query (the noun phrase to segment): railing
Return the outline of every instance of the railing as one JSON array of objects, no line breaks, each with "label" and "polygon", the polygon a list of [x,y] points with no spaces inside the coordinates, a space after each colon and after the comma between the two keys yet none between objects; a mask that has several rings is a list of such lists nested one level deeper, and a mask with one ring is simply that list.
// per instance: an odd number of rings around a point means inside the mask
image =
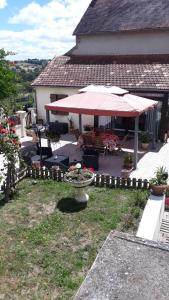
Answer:
[{"label": "railing", "polygon": [[[148,180],[139,179],[133,178],[126,178],[116,177],[108,175],[103,175],[95,174],[94,180],[92,184],[93,185],[99,187],[117,188],[136,189],[149,189],[149,184]],[[51,179],[60,182],[64,181],[64,172],[60,170],[43,168],[37,169],[29,167],[27,170],[26,176],[29,178],[36,179]]]}]

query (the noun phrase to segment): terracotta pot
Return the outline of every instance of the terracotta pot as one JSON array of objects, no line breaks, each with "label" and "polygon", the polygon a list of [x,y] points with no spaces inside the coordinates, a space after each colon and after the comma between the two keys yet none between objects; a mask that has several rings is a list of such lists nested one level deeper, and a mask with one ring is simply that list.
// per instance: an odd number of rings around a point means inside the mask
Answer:
[{"label": "terracotta pot", "polygon": [[147,150],[149,146],[149,143],[141,143],[141,147],[143,150]]},{"label": "terracotta pot", "polygon": [[159,196],[164,194],[165,190],[166,192],[167,185],[151,185],[150,187],[152,191],[152,194],[155,195]]},{"label": "terracotta pot", "polygon": [[126,163],[123,165],[123,169],[127,169],[128,170],[132,169],[133,165],[132,163]]}]

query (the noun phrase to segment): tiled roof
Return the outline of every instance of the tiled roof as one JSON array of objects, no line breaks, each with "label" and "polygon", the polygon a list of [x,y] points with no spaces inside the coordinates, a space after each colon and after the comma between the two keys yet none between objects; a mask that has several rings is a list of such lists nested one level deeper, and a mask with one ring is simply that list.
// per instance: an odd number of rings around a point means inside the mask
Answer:
[{"label": "tiled roof", "polygon": [[75,56],[71,57],[67,56],[55,57],[35,80],[32,85],[33,86],[67,87],[83,87],[91,84],[100,85],[110,85],[132,90],[133,89],[140,89],[157,91],[160,90],[169,90],[169,55],[156,55],[152,56],[114,56],[110,57],[106,56],[96,57],[98,56],[87,57]]},{"label": "tiled roof", "polygon": [[140,30],[162,28],[160,29],[169,28],[169,6],[168,0],[93,0],[89,6],[86,12],[77,26],[74,32],[75,35],[84,34],[98,33],[103,32],[117,32],[129,30]]}]

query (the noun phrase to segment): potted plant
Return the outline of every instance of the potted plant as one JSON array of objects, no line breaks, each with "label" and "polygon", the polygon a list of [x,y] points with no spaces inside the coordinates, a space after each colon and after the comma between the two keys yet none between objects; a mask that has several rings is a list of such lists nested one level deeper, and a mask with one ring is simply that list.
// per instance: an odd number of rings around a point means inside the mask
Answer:
[{"label": "potted plant", "polygon": [[127,169],[128,170],[132,169],[133,165],[133,158],[132,154],[129,153],[124,156],[123,165],[123,169]]},{"label": "potted plant", "polygon": [[78,163],[74,166],[71,166],[65,174],[64,177],[65,182],[69,183],[72,186],[76,188],[78,188],[76,194],[75,198],[77,202],[86,202],[89,200],[89,196],[83,190],[83,188],[89,185],[94,179],[94,175],[93,171],[86,168],[82,169],[81,165],[82,164]]},{"label": "potted plant", "polygon": [[47,137],[51,142],[56,143],[60,141],[60,135],[58,132],[57,134],[49,131],[47,129],[46,134]]},{"label": "potted plant", "polygon": [[159,195],[157,196],[163,195],[167,188],[167,185],[168,173],[165,167],[161,166],[162,167],[158,167],[154,175],[155,175],[154,177],[150,179],[149,184],[150,182],[150,187],[154,195]]},{"label": "potted plant", "polygon": [[152,139],[151,134],[147,131],[141,131],[139,135],[139,139],[141,143],[141,146],[143,150],[147,150],[149,146],[149,142],[150,143]]},{"label": "potted plant", "polygon": [[83,126],[85,131],[92,131],[93,130],[93,126],[89,124],[86,124]]}]

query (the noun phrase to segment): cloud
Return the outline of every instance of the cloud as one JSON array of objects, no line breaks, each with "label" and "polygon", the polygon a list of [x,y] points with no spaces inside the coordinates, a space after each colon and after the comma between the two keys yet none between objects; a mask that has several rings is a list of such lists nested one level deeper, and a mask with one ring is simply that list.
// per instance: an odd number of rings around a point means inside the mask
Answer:
[{"label": "cloud", "polygon": [[18,24],[24,28],[29,28],[20,31],[6,30],[0,30],[0,34],[1,46],[7,50],[12,50],[17,52],[15,59],[40,57],[38,58],[51,58],[55,55],[59,55],[63,54],[72,48],[75,44],[75,38],[71,35],[91,1],[91,0],[81,1],[83,0],[52,0],[45,5],[41,5],[36,2],[32,2],[23,8],[16,14],[9,19],[9,24]]},{"label": "cloud", "polygon": [[5,0],[0,0],[0,9],[6,8],[4,7],[7,6],[7,1]]}]

